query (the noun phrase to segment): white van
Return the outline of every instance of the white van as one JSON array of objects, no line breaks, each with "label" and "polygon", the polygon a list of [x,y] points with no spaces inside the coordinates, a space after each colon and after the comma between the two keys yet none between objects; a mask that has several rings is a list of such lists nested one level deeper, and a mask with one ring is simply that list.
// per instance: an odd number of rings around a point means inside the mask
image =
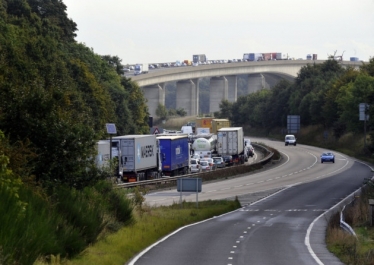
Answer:
[{"label": "white van", "polygon": [[285,138],[285,146],[292,145],[296,146],[297,142],[296,137],[293,135],[286,135]]},{"label": "white van", "polygon": [[193,131],[192,126],[182,126],[181,128],[181,132],[185,134],[188,134],[189,135],[193,133]]}]

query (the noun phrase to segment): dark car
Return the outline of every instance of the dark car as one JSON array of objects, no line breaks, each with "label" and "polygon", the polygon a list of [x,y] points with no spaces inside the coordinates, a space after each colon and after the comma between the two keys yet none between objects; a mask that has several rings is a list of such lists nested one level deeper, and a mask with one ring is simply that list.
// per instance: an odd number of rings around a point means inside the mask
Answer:
[{"label": "dark car", "polygon": [[226,166],[232,166],[234,164],[233,157],[230,155],[226,155],[221,157],[224,159]]},{"label": "dark car", "polygon": [[252,145],[247,145],[247,150],[246,148],[247,154],[248,157],[253,157],[254,155],[254,149]]},{"label": "dark car", "polygon": [[334,163],[335,161],[335,155],[331,152],[324,152],[321,156],[321,163],[327,162],[331,162]]}]

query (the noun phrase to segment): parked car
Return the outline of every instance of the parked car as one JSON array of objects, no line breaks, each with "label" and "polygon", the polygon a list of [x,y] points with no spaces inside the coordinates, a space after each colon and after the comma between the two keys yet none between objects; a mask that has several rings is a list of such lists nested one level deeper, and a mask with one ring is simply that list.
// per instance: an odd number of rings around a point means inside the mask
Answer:
[{"label": "parked car", "polygon": [[195,159],[191,159],[190,162],[190,172],[193,173],[197,173],[201,172],[201,168],[199,162],[199,160]]},{"label": "parked car", "polygon": [[209,165],[208,161],[204,160],[200,161],[201,172],[202,171],[210,171],[211,169],[210,165]]},{"label": "parked car", "polygon": [[233,157],[230,155],[225,155],[221,157],[224,159],[226,167],[227,166],[232,166],[234,164]]},{"label": "parked car", "polygon": [[321,163],[327,162],[331,162],[334,163],[335,161],[335,155],[331,152],[324,152],[321,156]]},{"label": "parked car", "polygon": [[223,158],[221,157],[214,157],[212,158],[214,163],[217,169],[218,168],[224,168],[225,166],[225,162]]}]

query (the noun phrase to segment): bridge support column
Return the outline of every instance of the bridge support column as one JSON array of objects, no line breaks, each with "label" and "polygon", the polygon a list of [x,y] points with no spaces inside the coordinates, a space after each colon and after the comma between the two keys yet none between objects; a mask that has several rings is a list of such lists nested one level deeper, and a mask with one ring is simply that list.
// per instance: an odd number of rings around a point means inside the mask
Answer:
[{"label": "bridge support column", "polygon": [[219,105],[223,99],[228,99],[228,83],[227,79],[223,76],[219,77],[212,77],[210,80],[210,105],[209,107],[210,113],[213,113],[220,110]]},{"label": "bridge support column", "polygon": [[262,74],[249,74],[248,77],[248,94],[255,92],[259,90],[260,90],[265,87],[265,79]]},{"label": "bridge support column", "polygon": [[165,92],[164,83],[160,84],[159,84],[143,87],[142,88],[144,95],[144,96],[147,100],[147,105],[151,116],[156,117],[156,110],[159,104],[165,105]]},{"label": "bridge support column", "polygon": [[198,105],[198,101],[197,99],[198,95],[197,91],[198,91],[196,84],[191,80],[182,80],[177,82],[176,87],[176,107],[177,109],[181,108],[185,110],[186,111],[188,116],[197,114]]},{"label": "bridge support column", "polygon": [[237,100],[237,75],[232,75],[228,76],[225,76],[228,82],[228,101],[231,102],[236,102]]}]

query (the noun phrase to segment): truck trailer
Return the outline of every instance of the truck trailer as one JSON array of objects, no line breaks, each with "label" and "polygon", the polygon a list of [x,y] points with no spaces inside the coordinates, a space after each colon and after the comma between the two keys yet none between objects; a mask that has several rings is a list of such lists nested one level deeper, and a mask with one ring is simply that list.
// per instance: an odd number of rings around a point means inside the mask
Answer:
[{"label": "truck trailer", "polygon": [[195,63],[205,63],[207,61],[206,56],[205,54],[196,54],[198,55],[193,55],[193,59],[192,62]]},{"label": "truck trailer", "polygon": [[112,157],[118,157],[118,176],[125,182],[133,182],[158,178],[162,177],[162,166],[160,154],[159,142],[155,135],[127,135],[123,136],[117,136],[112,138]]},{"label": "truck trailer", "polygon": [[194,153],[194,155],[198,155],[201,158],[211,158],[213,154],[215,154],[216,149],[216,145],[217,139],[215,135],[211,135],[211,137],[207,138],[199,138],[195,139],[191,147],[193,149]]},{"label": "truck trailer", "polygon": [[164,176],[175,176],[187,174],[189,173],[189,163],[190,155],[189,140],[187,135],[168,135],[166,136],[159,134],[157,138],[160,144],[160,151],[162,162],[162,172]]},{"label": "truck trailer", "polygon": [[243,127],[225,127],[227,128],[222,128],[218,130],[217,135],[217,151],[218,155],[223,156],[231,155],[233,158],[234,164],[244,164],[246,156],[244,150],[245,149]]},{"label": "truck trailer", "polygon": [[209,128],[210,133],[212,130],[212,120],[215,118],[211,117],[198,117],[197,119],[196,117],[195,124],[195,129],[198,128]]},{"label": "truck trailer", "polygon": [[230,121],[227,119],[213,119],[211,123],[212,125],[212,132],[213,134],[217,134],[217,131],[222,128],[229,127],[230,127]]}]

